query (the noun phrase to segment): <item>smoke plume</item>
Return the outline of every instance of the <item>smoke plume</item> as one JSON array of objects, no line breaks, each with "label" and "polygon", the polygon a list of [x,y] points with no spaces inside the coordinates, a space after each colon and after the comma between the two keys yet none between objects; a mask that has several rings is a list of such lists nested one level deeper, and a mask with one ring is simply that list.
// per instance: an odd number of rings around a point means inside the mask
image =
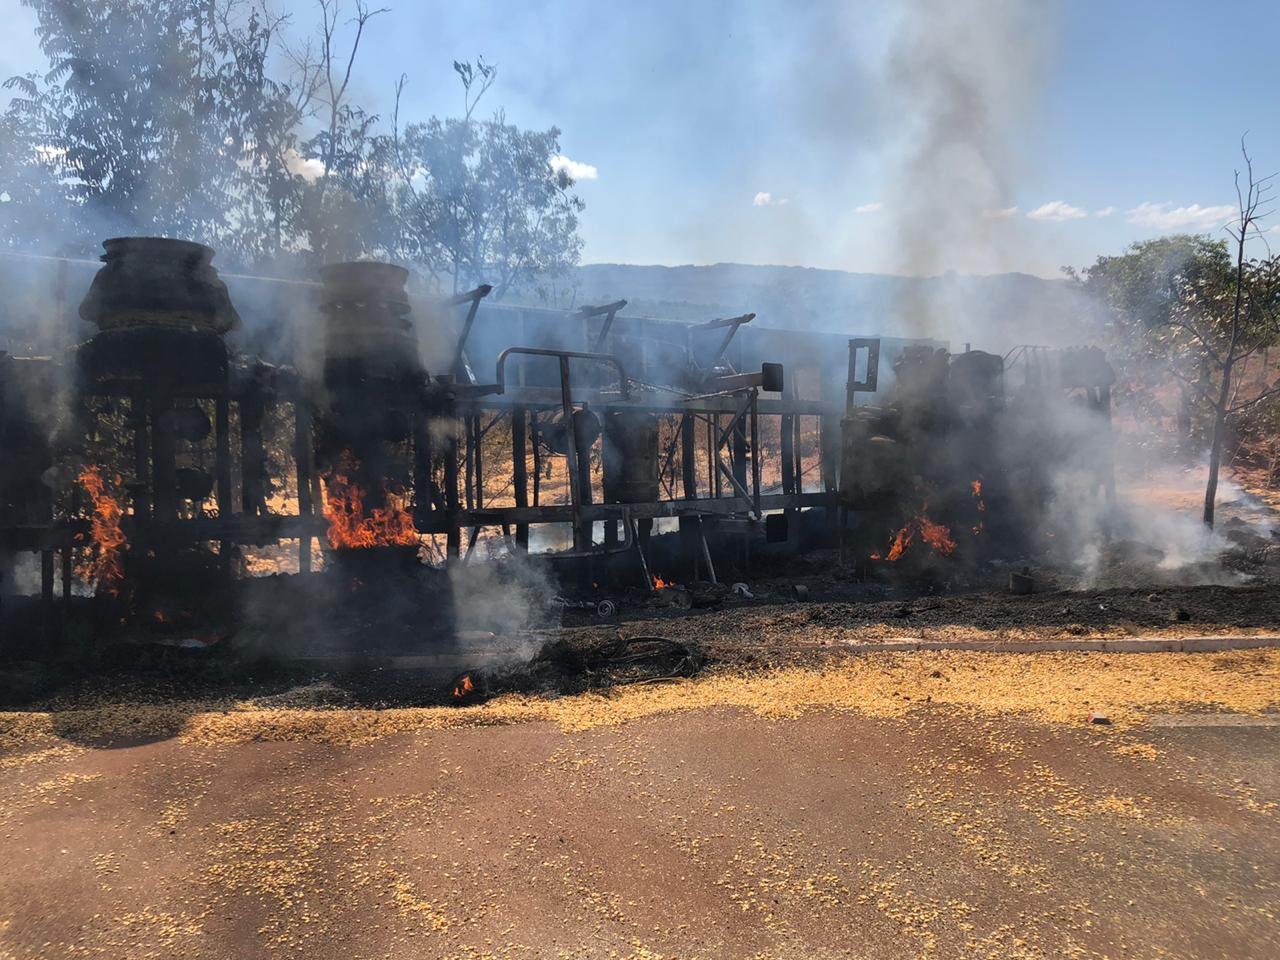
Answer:
[{"label": "smoke plume", "polygon": [[[1019,133],[1031,119],[1051,43],[1054,5],[1016,0],[907,0],[890,46],[882,84],[892,117],[901,118],[885,154],[892,172],[886,201],[899,273],[926,277],[950,270],[986,274],[1006,269],[1012,258],[1005,256],[1021,242],[1016,217],[1002,216],[1015,203]],[[942,300],[927,296],[922,285],[907,285],[895,312],[902,330],[911,335],[1000,342],[1003,330],[970,331]]]}]

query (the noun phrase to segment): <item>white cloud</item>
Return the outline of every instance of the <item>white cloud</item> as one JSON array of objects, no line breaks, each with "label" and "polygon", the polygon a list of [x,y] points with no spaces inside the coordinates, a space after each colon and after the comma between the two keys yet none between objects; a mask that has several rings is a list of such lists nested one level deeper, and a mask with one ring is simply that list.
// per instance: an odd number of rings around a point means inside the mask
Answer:
[{"label": "white cloud", "polygon": [[1183,230],[1205,230],[1221,227],[1238,215],[1237,209],[1230,205],[1202,206],[1198,204],[1174,208],[1168,203],[1145,202],[1127,212],[1128,222],[1162,231]]},{"label": "white cloud", "polygon": [[297,175],[308,181],[318,180],[324,174],[324,164],[319,158],[304,158],[295,150],[290,149],[286,154],[285,161],[286,167],[292,174]]},{"label": "white cloud", "polygon": [[778,206],[788,204],[787,198],[774,197],[770,192],[758,192],[753,199],[753,206],[761,207],[766,206]]},{"label": "white cloud", "polygon": [[1086,211],[1060,200],[1054,200],[1046,203],[1027,213],[1027,217],[1036,220],[1058,222],[1083,218],[1087,216]]},{"label": "white cloud", "polygon": [[552,157],[549,162],[551,169],[558,174],[562,172],[574,181],[589,180],[598,180],[598,169],[593,165],[576,161],[562,154],[558,154]]},{"label": "white cloud", "polygon": [[990,220],[995,220],[1008,219],[1016,215],[1018,211],[1017,205],[1005,208],[986,210],[982,211],[982,218]]},{"label": "white cloud", "polygon": [[1115,212],[1116,208],[1113,206],[1107,206],[1098,210],[1094,211],[1093,216],[1099,218],[1103,218],[1111,216]]},{"label": "white cloud", "polygon": [[882,210],[884,205],[880,202],[870,202],[858,206],[853,209],[856,214],[866,214],[878,212]]}]

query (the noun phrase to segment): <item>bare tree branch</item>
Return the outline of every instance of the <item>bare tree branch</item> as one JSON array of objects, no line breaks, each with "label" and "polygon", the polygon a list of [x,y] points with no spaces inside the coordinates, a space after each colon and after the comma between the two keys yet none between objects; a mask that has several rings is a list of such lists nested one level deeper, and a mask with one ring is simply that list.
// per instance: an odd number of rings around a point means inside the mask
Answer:
[{"label": "bare tree branch", "polygon": [[1233,414],[1257,405],[1276,396],[1280,396],[1280,384],[1276,384],[1250,400],[1244,401],[1232,407],[1228,408],[1227,413]]}]

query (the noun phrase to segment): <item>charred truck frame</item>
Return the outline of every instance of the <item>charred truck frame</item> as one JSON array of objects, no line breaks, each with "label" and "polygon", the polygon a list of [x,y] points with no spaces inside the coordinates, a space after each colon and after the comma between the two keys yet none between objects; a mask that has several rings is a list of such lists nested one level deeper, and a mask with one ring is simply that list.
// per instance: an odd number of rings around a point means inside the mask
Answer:
[{"label": "charred truck frame", "polygon": [[[695,324],[620,317],[625,301],[565,311],[485,306],[487,285],[431,305],[415,319],[402,267],[372,261],[324,267],[318,284],[297,285],[310,300],[320,357],[277,366],[231,350],[225,338],[239,318],[206,246],[166,238],[120,238],[106,241],[103,261],[78,311],[98,332],[60,357],[0,359],[0,590],[11,593],[15,558],[37,553],[45,623],[58,624],[56,597],[94,592],[131,623],[225,620],[246,549],[295,550],[298,576],[313,576],[317,559],[357,580],[417,567],[423,545],[438,543],[444,564],[468,563],[477,550],[524,554],[548,523],[572,532],[568,543],[546,556],[581,584],[626,581],[650,590],[661,576],[714,582],[727,566],[743,571],[753,539],[803,548],[802,524],[827,542],[884,539],[906,486],[926,481],[940,490],[976,466],[932,455],[938,438],[1003,429],[1005,359],[977,352],[950,357],[937,344],[750,329],[753,314]],[[1098,356],[1071,375],[1102,406],[1110,370]],[[893,351],[893,386],[880,388],[881,354]],[[679,533],[659,548],[654,523]],[[433,336],[433,359],[424,364],[420,344]],[[510,481],[492,490],[495,470]],[[192,610],[193,582],[202,603]]]}]

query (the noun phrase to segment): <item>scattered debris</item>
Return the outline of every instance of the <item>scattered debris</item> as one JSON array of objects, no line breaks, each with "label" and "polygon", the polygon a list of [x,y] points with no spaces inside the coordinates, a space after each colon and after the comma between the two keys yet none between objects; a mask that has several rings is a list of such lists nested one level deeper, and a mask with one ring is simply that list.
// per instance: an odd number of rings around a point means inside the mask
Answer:
[{"label": "scattered debris", "polygon": [[695,676],[702,668],[706,659],[698,645],[659,636],[619,637],[607,641],[583,644],[562,638],[547,642],[530,660],[484,671],[470,670],[458,675],[448,686],[453,704],[459,706],[475,705],[509,693],[545,695],[580,693],[589,690],[643,683],[653,683]]},{"label": "scattered debris", "polygon": [[653,594],[654,601],[660,606],[666,606],[681,610],[690,610],[694,604],[694,599],[691,593],[682,586],[674,585],[667,585],[654,589]]},{"label": "scattered debris", "polygon": [[618,612],[618,602],[610,598],[606,598],[598,600],[578,600],[562,595],[557,595],[551,599],[552,605],[565,609],[573,609],[593,612],[602,619],[606,619],[616,616]]},{"label": "scattered debris", "polygon": [[701,670],[705,659],[701,649],[695,644],[658,636],[619,637],[611,642],[582,646],[560,639],[547,643],[527,666],[504,677],[500,685],[496,679],[489,686],[490,694],[498,692],[499,685],[510,690],[552,686],[563,691],[576,689],[661,681],[692,676]]}]

